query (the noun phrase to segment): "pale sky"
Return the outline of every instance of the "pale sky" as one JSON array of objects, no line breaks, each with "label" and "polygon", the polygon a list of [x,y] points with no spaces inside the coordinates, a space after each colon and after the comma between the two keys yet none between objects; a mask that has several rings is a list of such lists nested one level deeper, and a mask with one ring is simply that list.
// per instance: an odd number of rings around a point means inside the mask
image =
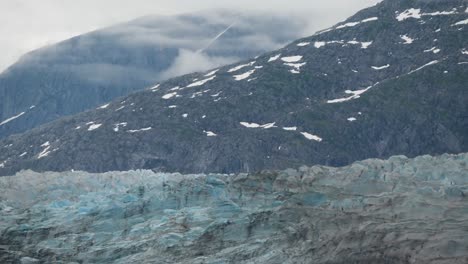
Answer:
[{"label": "pale sky", "polygon": [[243,0],[173,0],[169,1],[153,0],[0,0],[0,72],[16,61],[22,54],[45,45],[54,43],[74,36],[117,23],[127,21],[145,15],[168,15],[191,12],[215,8],[223,8],[237,10],[256,10],[279,13],[286,15],[305,17],[314,24],[314,28],[324,28],[342,20],[352,15],[360,9],[376,4],[380,0]]}]

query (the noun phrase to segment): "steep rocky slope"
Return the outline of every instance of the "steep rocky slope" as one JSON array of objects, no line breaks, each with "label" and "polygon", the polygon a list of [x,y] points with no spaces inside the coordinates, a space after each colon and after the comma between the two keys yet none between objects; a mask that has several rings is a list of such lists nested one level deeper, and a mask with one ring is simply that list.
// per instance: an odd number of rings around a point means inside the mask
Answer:
[{"label": "steep rocky slope", "polygon": [[[0,139],[12,134],[22,132],[65,115],[75,114],[89,109],[116,98],[144,88],[157,82],[171,77],[230,63],[258,55],[277,48],[301,36],[303,23],[297,18],[286,18],[275,15],[252,13],[236,13],[223,10],[210,10],[210,11],[174,16],[149,16],[72,38],[63,42],[34,51],[24,56],[15,64],[0,75],[0,123],[13,117],[19,117],[0,126]],[[232,25],[221,38],[209,45],[214,37]]]},{"label": "steep rocky slope", "polygon": [[28,168],[38,171],[62,171],[74,169],[95,172],[136,169],[153,169],[159,171],[192,173],[205,172],[249,172],[264,169],[283,169],[307,164],[344,165],[354,161],[372,157],[383,158],[399,154],[413,157],[424,154],[458,153],[468,151],[468,65],[467,2],[459,0],[429,1],[382,1],[376,6],[361,11],[346,21],[312,36],[297,41],[284,48],[244,62],[201,73],[197,73],[175,78],[157,85],[152,88],[112,102],[97,109],[51,123],[26,133],[0,141],[0,174],[7,175]]},{"label": "steep rocky slope", "polygon": [[160,174],[149,171],[113,172],[102,174],[90,174],[81,172],[45,173],[21,172],[15,176],[0,178],[0,263],[258,263],[280,264],[289,263],[365,264],[370,263],[461,264],[468,263],[468,154],[435,157],[425,156],[409,159],[400,155],[386,160],[366,160],[341,168],[318,166],[257,174],[221,175],[196,175]]}]

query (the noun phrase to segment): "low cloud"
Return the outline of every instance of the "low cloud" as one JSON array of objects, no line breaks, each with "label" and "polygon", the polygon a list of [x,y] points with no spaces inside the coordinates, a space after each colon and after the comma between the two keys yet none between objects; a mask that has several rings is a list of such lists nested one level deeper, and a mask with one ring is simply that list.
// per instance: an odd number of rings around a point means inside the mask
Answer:
[{"label": "low cloud", "polygon": [[[379,2],[379,0],[331,0],[327,1],[317,0],[302,0],[282,1],[260,0],[253,2],[249,0],[226,1],[212,0],[204,0],[196,1],[190,0],[158,1],[157,3],[153,0],[104,0],[97,1],[93,0],[43,0],[39,1],[23,0],[0,1],[0,35],[4,37],[0,43],[0,50],[3,54],[0,58],[0,71],[16,61],[24,53],[42,46],[66,39],[80,34],[145,15],[156,14],[169,16],[182,13],[191,13],[206,9],[221,8],[231,11],[248,10],[255,10],[255,12],[267,12],[288,17],[293,20],[297,19],[306,20],[308,25],[296,29],[300,35],[306,35],[322,28],[327,27],[351,15],[358,10]],[[142,35],[138,35],[140,41],[146,39]],[[161,36],[165,36],[164,32],[160,32]],[[222,15],[219,19],[223,19]]]},{"label": "low cloud", "polygon": [[191,51],[192,50],[180,49],[179,54],[172,65],[165,71],[160,75],[160,79],[166,79],[185,74],[195,72],[199,72],[204,71],[218,67],[224,65],[232,63],[239,60],[239,58],[233,57],[222,57],[210,56],[205,53],[201,52]]}]

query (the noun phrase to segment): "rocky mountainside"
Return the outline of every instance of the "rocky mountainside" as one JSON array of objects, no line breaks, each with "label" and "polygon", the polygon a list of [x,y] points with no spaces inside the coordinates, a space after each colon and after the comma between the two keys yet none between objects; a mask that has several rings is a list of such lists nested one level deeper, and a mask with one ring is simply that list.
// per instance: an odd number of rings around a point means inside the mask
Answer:
[{"label": "rocky mountainside", "polygon": [[347,20],[307,38],[301,39],[279,50],[236,64],[201,73],[196,73],[168,80],[151,88],[101,106],[97,109],[47,124],[26,133],[0,141],[0,175],[10,175],[20,170],[51,171],[82,170],[92,172],[138,169],[152,169],[157,171],[186,173],[213,172],[225,173],[258,171],[264,169],[279,169],[318,164],[341,166],[357,160],[402,154],[412,157],[424,154],[459,153],[468,151],[468,18],[467,1],[457,0],[432,1],[424,0],[387,0],[373,7],[361,11]]},{"label": "rocky mountainside", "polygon": [[[34,51],[24,56],[15,64],[0,75],[0,138],[27,130],[66,115],[75,114],[100,105],[113,99],[147,87],[159,81],[180,75],[231,63],[276,49],[301,36],[303,25],[298,18],[286,18],[275,15],[252,13],[236,13],[223,10],[212,10],[204,12],[175,16],[149,16],[79,36],[63,42]],[[218,40],[211,42],[217,35],[229,28]],[[7,120],[11,122],[2,123]]]},{"label": "rocky mountainside", "polygon": [[367,160],[342,168],[318,166],[262,174],[212,175],[159,174],[150,171],[110,172],[103,174],[90,174],[81,172],[45,173],[22,172],[13,177],[0,177],[0,263],[189,263],[193,264],[226,263],[290,263],[365,264],[370,263],[461,264],[468,263],[468,154],[435,157],[425,156],[410,159],[398,155],[387,160]]}]

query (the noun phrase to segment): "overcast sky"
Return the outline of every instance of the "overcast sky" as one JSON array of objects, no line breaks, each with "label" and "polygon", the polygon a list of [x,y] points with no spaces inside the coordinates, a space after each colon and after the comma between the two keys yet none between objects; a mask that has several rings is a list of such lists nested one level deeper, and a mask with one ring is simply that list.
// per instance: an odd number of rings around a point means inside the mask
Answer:
[{"label": "overcast sky", "polygon": [[379,2],[379,0],[247,0],[173,0],[169,1],[153,0],[0,0],[0,71],[12,64],[23,54],[33,49],[116,23],[130,20],[141,16],[155,14],[168,15],[191,12],[215,8],[221,8],[251,10],[258,10],[296,16],[306,17],[309,21],[313,21],[314,27],[323,28],[346,18],[361,9]]}]

